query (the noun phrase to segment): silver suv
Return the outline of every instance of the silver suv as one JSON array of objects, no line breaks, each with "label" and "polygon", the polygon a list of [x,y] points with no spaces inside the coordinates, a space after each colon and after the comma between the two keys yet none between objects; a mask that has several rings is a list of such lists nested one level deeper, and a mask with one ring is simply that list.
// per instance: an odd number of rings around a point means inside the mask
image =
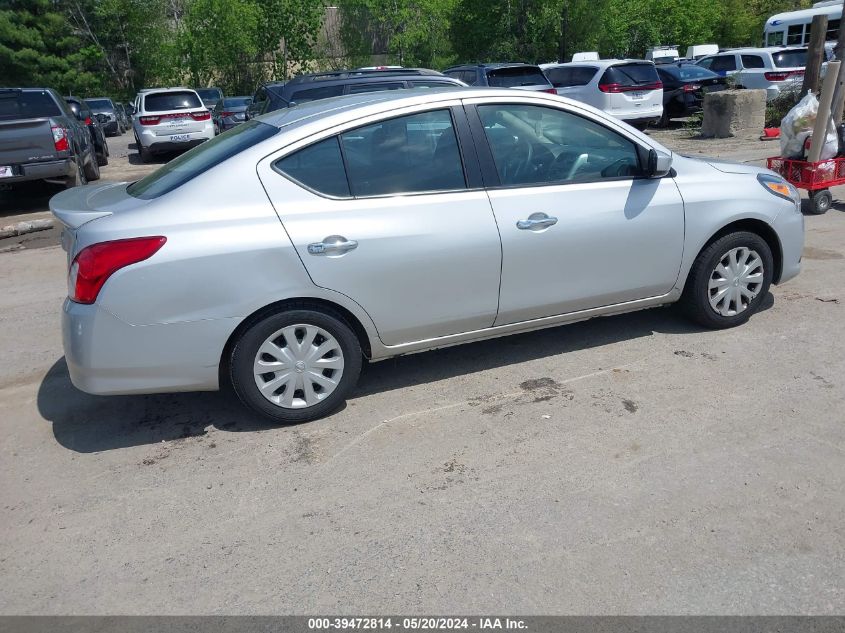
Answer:
[{"label": "silver suv", "polygon": [[63,307],[64,350],[71,379],[80,390],[100,394],[212,390],[227,382],[252,409],[282,422],[304,421],[331,413],[353,389],[365,358],[371,361],[606,315],[680,302],[688,315],[707,328],[738,326],[758,310],[772,283],[782,283],[799,274],[804,222],[798,192],[774,173],[761,168],[680,157],[613,117],[584,104],[537,92],[461,88],[431,92],[395,91],[316,101],[259,117],[205,143],[134,184],[110,183],[57,194],[49,206],[63,225],[69,270],[69,296]]}]

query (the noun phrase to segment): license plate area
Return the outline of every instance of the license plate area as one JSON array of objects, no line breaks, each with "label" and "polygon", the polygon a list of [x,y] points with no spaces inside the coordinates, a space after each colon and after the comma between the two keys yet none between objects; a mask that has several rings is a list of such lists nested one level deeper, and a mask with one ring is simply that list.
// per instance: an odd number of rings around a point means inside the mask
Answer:
[{"label": "license plate area", "polygon": [[171,142],[182,142],[190,140],[190,135],[188,134],[183,134],[179,135],[171,135],[169,138]]}]

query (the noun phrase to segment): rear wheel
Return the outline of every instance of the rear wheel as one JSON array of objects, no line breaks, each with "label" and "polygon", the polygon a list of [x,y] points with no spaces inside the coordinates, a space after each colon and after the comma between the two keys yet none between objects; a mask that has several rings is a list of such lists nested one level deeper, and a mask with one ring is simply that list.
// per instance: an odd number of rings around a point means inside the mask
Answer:
[{"label": "rear wheel", "polygon": [[89,159],[83,169],[87,181],[94,181],[100,179],[100,172],[98,159],[93,145],[91,145],[89,149]]},{"label": "rear wheel", "polygon": [[75,161],[75,168],[74,173],[65,179],[65,187],[69,189],[77,186],[81,186],[87,184],[87,179],[85,175],[85,171],[80,162],[79,157]]},{"label": "rear wheel", "polygon": [[721,329],[735,326],[746,322],[758,309],[769,289],[773,273],[773,259],[771,251],[765,240],[755,233],[742,231],[729,234],[718,239],[702,250],[696,259],[690,272],[680,303],[681,307],[691,319],[708,328]]},{"label": "rear wheel", "polygon": [[359,341],[350,327],[340,316],[306,309],[297,309],[269,315],[256,322],[243,333],[233,347],[229,362],[229,376],[235,391],[244,404],[279,423],[298,423],[320,418],[330,413],[340,406],[357,381],[362,365],[362,353]]}]

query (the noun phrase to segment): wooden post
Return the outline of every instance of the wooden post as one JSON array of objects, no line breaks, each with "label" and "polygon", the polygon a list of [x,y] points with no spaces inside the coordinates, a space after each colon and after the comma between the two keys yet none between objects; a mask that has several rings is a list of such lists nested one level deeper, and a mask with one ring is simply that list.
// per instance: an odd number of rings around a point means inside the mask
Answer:
[{"label": "wooden post", "polygon": [[824,45],[828,19],[826,15],[817,15],[812,18],[811,31],[807,61],[801,92],[802,96],[807,94],[808,90],[811,90],[817,94],[819,89],[819,81],[822,64],[824,60]]},{"label": "wooden post", "polygon": [[821,151],[826,139],[831,110],[830,110],[833,97],[833,93],[838,79],[841,63],[838,61],[831,61],[828,65],[828,70],[825,77],[819,100],[819,107],[812,135],[810,147],[807,160],[810,162],[819,162]]},{"label": "wooden post", "polygon": [[[839,77],[834,95],[831,113],[837,128],[842,123],[843,115],[843,105],[845,105],[845,63],[840,64]],[[838,42],[834,50],[836,59],[841,62],[845,62],[845,20],[840,20],[840,25],[838,33]]]}]

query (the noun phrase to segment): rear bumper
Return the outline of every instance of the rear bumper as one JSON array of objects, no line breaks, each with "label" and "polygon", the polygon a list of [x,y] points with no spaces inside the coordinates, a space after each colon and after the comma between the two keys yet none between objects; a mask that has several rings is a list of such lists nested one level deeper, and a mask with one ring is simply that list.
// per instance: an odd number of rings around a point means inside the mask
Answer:
[{"label": "rear bumper", "polygon": [[[181,135],[187,135],[189,139],[181,141],[172,141],[170,135],[157,135],[154,129],[146,129],[142,126],[135,126],[136,134],[141,145],[152,153],[159,153],[186,150],[214,137],[214,127],[212,121],[208,120],[201,130],[179,134],[178,131],[171,136]],[[140,134],[137,133],[140,127]]]},{"label": "rear bumper", "polygon": [[183,142],[172,142],[168,141],[155,143],[146,148],[152,153],[163,153],[187,150],[200,144],[209,139],[202,138],[200,139],[193,139]]},{"label": "rear bumper", "polygon": [[72,383],[80,390],[96,395],[217,390],[219,363],[226,342],[240,319],[223,319],[140,326],[130,325],[97,305],[82,305],[66,299],[62,311],[62,331],[64,352]]},{"label": "rear bumper", "polygon": [[35,163],[28,163],[12,165],[15,175],[13,176],[0,179],[0,184],[8,184],[20,182],[55,179],[62,179],[70,176],[75,173],[76,165],[72,159],[69,158],[60,160]]}]

